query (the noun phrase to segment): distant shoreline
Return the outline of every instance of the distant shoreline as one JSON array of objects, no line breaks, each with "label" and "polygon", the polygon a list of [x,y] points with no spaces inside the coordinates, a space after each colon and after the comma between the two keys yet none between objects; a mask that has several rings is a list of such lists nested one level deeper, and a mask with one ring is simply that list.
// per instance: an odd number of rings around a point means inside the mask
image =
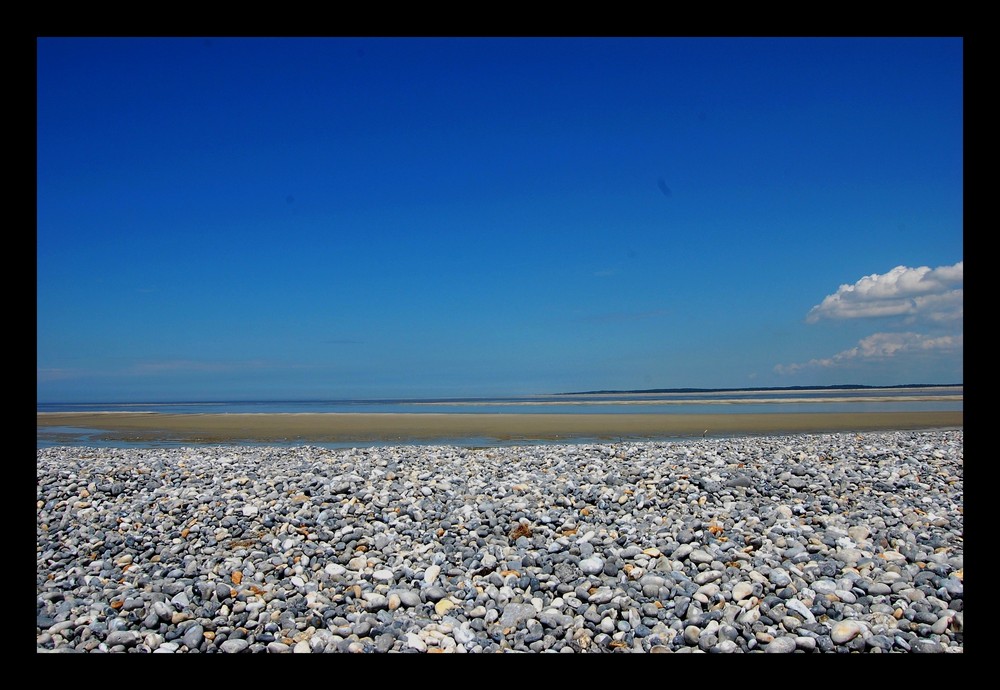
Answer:
[{"label": "distant shoreline", "polygon": [[78,436],[72,429],[88,430],[90,437],[103,441],[196,443],[284,442],[394,442],[401,443],[456,439],[490,439],[501,442],[522,441],[563,441],[570,443],[577,439],[656,439],[757,434],[793,434],[856,431],[903,430],[963,427],[963,411],[915,411],[907,412],[818,413],[678,414],[548,414],[528,413],[506,414],[444,413],[286,413],[176,414],[137,412],[108,412],[36,413],[39,436],[47,433],[49,441]]},{"label": "distant shoreline", "polygon": [[659,394],[691,394],[777,392],[820,392],[829,391],[844,392],[877,390],[882,391],[934,389],[964,389],[964,384],[908,384],[884,386],[877,386],[854,384],[819,386],[756,387],[746,388],[674,388],[623,390],[599,390],[557,393],[552,395],[562,396],[567,395],[636,395]]},{"label": "distant shoreline", "polygon": [[[933,394],[908,396],[904,399],[898,396],[882,395],[856,396],[848,398],[827,397],[779,398],[727,398],[662,400],[638,399],[620,400],[599,398],[599,394],[591,394],[596,398],[591,400],[573,400],[561,399],[555,400],[479,401],[464,401],[463,405],[472,407],[477,405],[497,407],[560,406],[585,406],[589,405],[620,406],[685,405],[689,406],[730,404],[737,405],[762,404],[774,405],[795,404],[909,402],[962,402],[964,398],[963,394],[944,395]],[[430,406],[442,406],[454,404],[450,402],[432,401],[424,401],[416,404]],[[637,393],[623,393],[618,395],[644,395]],[[664,393],[647,395],[669,395]]]},{"label": "distant shoreline", "polygon": [[[533,404],[570,404],[564,398],[576,396],[597,398],[603,396],[703,395],[793,393],[888,393],[894,391],[929,391],[927,398],[892,396],[893,400],[901,399],[906,401],[960,399],[963,394],[964,384],[911,384],[886,386],[851,385],[738,388],[683,388],[628,390],[603,390],[494,396],[452,396],[417,398],[318,398],[296,399],[233,399],[146,401],[53,401],[39,402],[37,407],[96,407],[104,405],[116,407],[195,405],[221,405],[255,403],[317,403],[340,402],[363,403],[382,402],[402,404]],[[943,390],[959,391],[949,396],[944,395]],[[836,397],[829,400],[840,402],[846,399]],[[810,398],[808,402],[818,402],[822,399]],[[789,398],[781,398],[782,402],[795,401]],[[687,401],[696,404],[699,400]]]}]

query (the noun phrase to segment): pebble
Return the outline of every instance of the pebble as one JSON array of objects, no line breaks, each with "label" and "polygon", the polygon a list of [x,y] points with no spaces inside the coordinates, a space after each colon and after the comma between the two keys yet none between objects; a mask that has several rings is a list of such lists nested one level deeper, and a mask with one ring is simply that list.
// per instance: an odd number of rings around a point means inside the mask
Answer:
[{"label": "pebble", "polygon": [[804,636],[796,636],[795,639],[796,648],[809,652],[816,650],[818,644],[815,638]]},{"label": "pebble", "polygon": [[733,587],[731,591],[733,601],[742,602],[751,596],[753,592],[753,588],[752,584],[745,582],[738,582]]},{"label": "pebble", "polygon": [[449,599],[444,598],[440,600],[435,603],[434,607],[435,611],[438,615],[443,616],[450,610],[455,607],[455,603]]},{"label": "pebble", "polygon": [[198,623],[187,628],[182,639],[183,643],[190,649],[197,649],[204,638],[204,627]]},{"label": "pebble", "polygon": [[237,446],[130,448],[51,447],[36,450],[37,555],[36,648],[39,652],[268,653],[370,652],[749,653],[952,653],[964,651],[963,432],[939,430],[487,447],[393,446],[349,448]]},{"label": "pebble", "polygon": [[864,632],[865,626],[861,623],[855,620],[839,621],[833,625],[830,634],[832,641],[836,644],[845,644]]},{"label": "pebble", "polygon": [[790,653],[794,652],[797,646],[797,638],[790,636],[784,636],[780,637],[776,637],[765,646],[764,651],[767,653]]},{"label": "pebble", "polygon": [[227,639],[219,645],[223,653],[239,653],[245,651],[249,646],[249,642],[245,639]]},{"label": "pebble", "polygon": [[423,639],[416,633],[408,632],[405,636],[405,643],[406,647],[414,649],[420,652],[424,652],[427,651],[427,646]]},{"label": "pebble", "polygon": [[115,631],[109,633],[104,641],[110,646],[123,645],[127,647],[136,644],[139,638],[138,632],[127,630]]}]

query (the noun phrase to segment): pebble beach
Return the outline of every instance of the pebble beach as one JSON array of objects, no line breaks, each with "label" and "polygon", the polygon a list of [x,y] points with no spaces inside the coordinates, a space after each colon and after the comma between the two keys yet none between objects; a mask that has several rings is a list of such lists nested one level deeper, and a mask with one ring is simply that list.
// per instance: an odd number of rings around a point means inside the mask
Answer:
[{"label": "pebble beach", "polygon": [[546,444],[478,448],[438,445],[327,448],[309,445],[142,448],[47,447],[37,449],[37,652],[68,653],[963,653],[963,430],[953,429],[742,436],[671,441]]}]

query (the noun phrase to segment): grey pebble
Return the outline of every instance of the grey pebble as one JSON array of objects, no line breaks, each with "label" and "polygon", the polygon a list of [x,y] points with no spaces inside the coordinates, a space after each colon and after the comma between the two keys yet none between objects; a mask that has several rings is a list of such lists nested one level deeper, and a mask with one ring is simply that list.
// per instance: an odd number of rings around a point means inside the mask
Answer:
[{"label": "grey pebble", "polygon": [[[430,586],[423,590],[423,594],[427,601],[436,602],[446,597],[448,593],[443,587],[437,586]],[[402,601],[402,595],[400,597]]]},{"label": "grey pebble", "polygon": [[713,556],[705,550],[696,548],[691,551],[688,556],[688,559],[694,563],[709,564],[714,560]]},{"label": "grey pebble", "polygon": [[135,645],[139,640],[139,635],[137,632],[128,630],[110,632],[105,639],[106,644],[110,646],[121,645],[128,647]]},{"label": "grey pebble", "polygon": [[776,637],[763,648],[766,653],[793,653],[797,647],[797,638],[790,636],[784,636],[780,637]]},{"label": "grey pebble", "polygon": [[722,653],[954,652],[963,650],[963,435],[961,429],[696,439],[665,442],[596,442],[467,448],[451,446],[381,446],[352,448],[215,446],[164,448],[39,448],[36,453],[37,517],[36,647],[38,651],[191,653],[200,652],[335,653],[448,651]]},{"label": "grey pebble", "polygon": [[505,607],[499,621],[500,628],[508,628],[515,627],[521,623],[536,616],[536,609],[530,604],[522,604],[510,603]]},{"label": "grey pebble", "polygon": [[818,645],[817,640],[814,638],[806,636],[795,636],[795,643],[797,648],[810,652],[816,650]]},{"label": "grey pebble", "polygon": [[198,623],[187,628],[182,639],[183,643],[190,649],[195,649],[199,647],[204,637],[204,627]]},{"label": "grey pebble", "polygon": [[399,598],[402,605],[406,607],[415,607],[421,605],[421,600],[419,592],[414,590],[392,590]]},{"label": "grey pebble", "polygon": [[911,651],[914,653],[941,653],[945,651],[941,644],[935,641],[927,639],[918,639],[911,644]]},{"label": "grey pebble", "polygon": [[245,651],[249,646],[249,642],[245,639],[228,639],[221,643],[220,649],[226,653],[239,653]]}]

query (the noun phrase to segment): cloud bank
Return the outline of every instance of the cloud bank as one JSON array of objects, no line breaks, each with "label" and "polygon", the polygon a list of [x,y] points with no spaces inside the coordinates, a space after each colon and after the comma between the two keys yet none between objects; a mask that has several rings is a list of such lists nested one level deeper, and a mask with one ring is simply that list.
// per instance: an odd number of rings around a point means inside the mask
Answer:
[{"label": "cloud bank", "polygon": [[[839,289],[810,310],[806,317],[806,323],[816,323],[824,319],[835,320],[882,318],[910,328],[902,332],[877,332],[858,341],[856,345],[826,358],[818,358],[802,363],[776,365],[773,371],[784,376],[808,369],[827,369],[864,362],[878,361],[883,362],[917,355],[953,358],[962,354],[963,288],[964,261],[951,266],[910,268],[900,265],[886,273],[866,276],[850,285],[841,285]],[[928,330],[933,332],[917,332],[913,326]]]},{"label": "cloud bank", "polygon": [[815,323],[823,319],[842,319],[907,316],[941,322],[954,321],[962,318],[963,298],[963,261],[950,266],[945,266],[934,269],[927,267],[910,268],[899,266],[884,274],[873,274],[862,278],[852,285],[841,285],[837,292],[824,298],[822,302],[811,309],[806,318],[807,323]]},{"label": "cloud bank", "polygon": [[902,355],[921,353],[951,354],[960,352],[963,346],[963,335],[944,335],[934,337],[911,332],[899,333],[875,333],[863,339],[854,347],[840,352],[828,358],[813,359],[805,363],[775,366],[775,371],[780,374],[793,374],[805,369],[820,368],[830,368],[856,361],[885,360]]}]

